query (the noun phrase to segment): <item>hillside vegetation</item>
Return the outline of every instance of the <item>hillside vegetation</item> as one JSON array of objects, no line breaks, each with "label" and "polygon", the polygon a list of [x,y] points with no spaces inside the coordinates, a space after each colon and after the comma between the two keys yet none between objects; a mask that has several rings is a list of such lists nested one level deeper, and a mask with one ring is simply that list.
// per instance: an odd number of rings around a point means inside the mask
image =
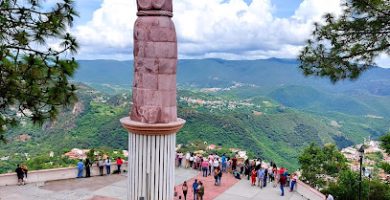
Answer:
[{"label": "hillside vegetation", "polygon": [[[298,168],[297,157],[305,146],[313,142],[320,145],[334,142],[339,148],[362,142],[362,138],[370,136],[379,137],[390,129],[390,97],[385,87],[389,82],[389,70],[381,69],[369,73],[355,84],[345,82],[339,85],[332,85],[323,80],[306,79],[300,75],[295,66],[296,62],[288,60],[241,61],[210,60],[180,60],[178,76],[179,88],[178,94],[179,116],[187,121],[185,127],[178,133],[177,143],[187,144],[197,140],[204,141],[226,147],[234,147],[249,151],[253,155],[272,160],[289,168]],[[16,163],[23,162],[45,162],[50,164],[44,165],[33,165],[37,168],[58,166],[53,161],[66,165],[73,163],[61,159],[63,153],[73,148],[127,149],[127,132],[120,126],[119,119],[129,114],[131,97],[130,84],[132,75],[129,61],[81,61],[81,68],[74,81],[80,81],[78,91],[79,103],[63,112],[55,122],[47,123],[42,127],[33,126],[26,121],[23,126],[10,130],[7,134],[9,142],[0,148],[0,158],[8,157],[8,160],[0,162],[0,174],[14,169]],[[46,159],[51,151],[55,152],[56,158]],[[20,135],[29,135],[29,139],[22,141]]]}]

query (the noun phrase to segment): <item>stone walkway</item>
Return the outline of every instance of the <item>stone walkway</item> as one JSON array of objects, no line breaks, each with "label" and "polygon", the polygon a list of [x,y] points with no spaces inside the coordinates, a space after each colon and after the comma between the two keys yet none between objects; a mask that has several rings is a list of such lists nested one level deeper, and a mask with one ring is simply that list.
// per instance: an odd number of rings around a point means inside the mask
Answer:
[{"label": "stone walkway", "polygon": [[[213,176],[203,177],[201,172],[199,172],[197,176],[191,179],[187,181],[188,188],[189,190],[187,195],[187,199],[194,199],[193,194],[192,184],[193,184],[195,178],[199,181],[203,181],[202,182],[204,185],[205,191],[205,195],[203,199],[204,200],[210,200],[214,199],[218,196],[223,193],[239,181],[239,180],[235,179],[231,174],[226,174],[224,173],[221,180],[221,185],[217,186],[214,185],[215,180]],[[179,196],[182,196],[182,200],[184,200],[183,194],[182,191],[182,184],[180,184],[176,186],[176,191],[178,192],[178,196],[174,199],[179,200]]]},{"label": "stone walkway", "polygon": [[[0,200],[30,200],[34,199],[41,200],[126,200],[127,191],[126,187],[127,177],[124,175],[111,175],[100,177],[100,176],[89,178],[73,179],[57,181],[53,181],[45,183],[35,183],[22,186],[12,186],[0,187]],[[179,184],[196,176],[199,172],[192,170],[176,169],[175,174],[176,172],[175,180],[176,184]]]},{"label": "stone walkway", "polygon": [[[127,177],[124,175],[111,175],[109,176],[64,180],[38,184],[28,184],[24,186],[12,186],[0,187],[0,200],[31,200],[35,199],[44,200],[126,200],[126,181]],[[291,193],[286,190],[286,196],[281,197],[278,188],[273,188],[271,185],[264,189],[250,186],[249,181],[245,179],[240,181],[236,179],[230,174],[224,174],[222,178],[222,186],[214,186],[214,180],[212,176],[205,178],[201,176],[200,172],[193,170],[180,168],[176,170],[175,182],[179,196],[182,195],[181,185],[186,179],[189,187],[188,199],[193,200],[192,188],[192,184],[195,178],[201,180],[205,185],[205,193],[204,200],[212,200],[210,199],[222,200],[305,200],[295,192]],[[178,195],[175,199],[178,200]]]},{"label": "stone walkway", "polygon": [[265,188],[261,189],[256,186],[251,186],[248,180],[243,179],[222,194],[218,196],[215,200],[307,200],[296,192],[289,192],[289,188],[285,187],[285,196],[280,196],[280,190],[279,186],[274,188],[273,186],[268,184]]}]

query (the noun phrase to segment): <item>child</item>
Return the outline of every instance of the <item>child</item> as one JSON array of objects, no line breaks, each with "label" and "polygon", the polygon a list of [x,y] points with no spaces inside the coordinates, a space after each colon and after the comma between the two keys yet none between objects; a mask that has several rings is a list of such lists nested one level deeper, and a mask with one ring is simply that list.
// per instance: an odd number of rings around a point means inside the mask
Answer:
[{"label": "child", "polygon": [[254,168],[251,173],[251,180],[252,186],[255,186],[257,174],[257,172]]}]

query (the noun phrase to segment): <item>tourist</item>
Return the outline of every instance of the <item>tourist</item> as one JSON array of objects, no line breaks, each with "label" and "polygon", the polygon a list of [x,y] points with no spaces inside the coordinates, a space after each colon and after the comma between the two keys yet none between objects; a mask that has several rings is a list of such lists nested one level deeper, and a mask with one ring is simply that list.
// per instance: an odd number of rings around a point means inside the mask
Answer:
[{"label": "tourist", "polygon": [[251,166],[248,158],[244,163],[245,171],[246,172],[244,172],[247,177],[247,179],[248,181],[251,175],[251,170],[252,172]]},{"label": "tourist", "polygon": [[221,158],[222,170],[222,172],[227,172],[227,163],[225,153],[224,153]]},{"label": "tourist", "polygon": [[288,169],[285,169],[284,175],[286,178],[286,183],[285,187],[290,187],[290,175],[288,171]]},{"label": "tourist", "polygon": [[263,187],[266,187],[268,174],[268,168],[265,168],[264,171],[263,183]]},{"label": "tourist", "polygon": [[[221,181],[222,175],[222,173],[223,175],[222,170],[219,170],[218,172],[217,176],[218,182],[217,180],[218,185],[221,185]],[[219,167],[218,167],[218,169],[221,169]]]},{"label": "tourist", "polygon": [[213,166],[215,170],[215,168],[220,168],[219,164],[220,165],[219,163],[219,159],[217,158],[215,158],[213,162]]},{"label": "tourist", "polygon": [[232,173],[231,165],[231,161],[230,157],[227,157],[226,168],[228,173]]},{"label": "tourist", "polygon": [[24,175],[23,169],[19,166],[21,165],[18,164],[16,169],[15,170],[18,180],[18,185],[21,186],[19,185],[24,185],[24,179],[23,181]]},{"label": "tourist", "polygon": [[123,163],[123,159],[122,161],[121,157],[119,157],[116,159],[117,169],[117,170],[120,175],[121,171],[121,166]]},{"label": "tourist", "polygon": [[184,200],[186,200],[186,198],[188,190],[187,182],[185,180],[182,186],[182,190],[184,198]]},{"label": "tourist", "polygon": [[215,181],[214,185],[218,185],[219,177],[219,171],[220,173],[219,167],[215,167],[217,168],[214,168],[214,177]]},{"label": "tourist", "polygon": [[186,155],[186,159],[185,168],[188,168],[190,165],[190,158],[191,156],[189,152],[187,152]]},{"label": "tourist", "polygon": [[200,180],[197,188],[197,193],[198,195],[197,199],[199,200],[203,200],[204,192],[204,187],[202,182]]},{"label": "tourist", "polygon": [[268,169],[269,180],[268,178],[269,182],[270,183],[274,182],[274,173],[272,167],[271,168],[272,164]]},{"label": "tourist", "polygon": [[264,174],[265,173],[264,169],[260,168],[257,170],[258,186],[259,187],[262,189],[263,188]]},{"label": "tourist", "polygon": [[251,172],[251,185],[254,186],[255,186],[256,181],[257,173],[254,167],[253,170]]},{"label": "tourist", "polygon": [[194,158],[194,154],[192,153],[191,152],[189,161],[190,163],[190,168],[193,168]]},{"label": "tourist", "polygon": [[27,165],[23,164],[22,167],[21,167],[24,173],[24,184],[26,184],[27,180],[28,173],[28,169]]},{"label": "tourist", "polygon": [[233,171],[237,169],[237,159],[235,155],[232,159],[232,169]]},{"label": "tourist", "polygon": [[235,169],[233,172],[233,176],[237,179],[241,180],[240,173]]},{"label": "tourist", "polygon": [[283,175],[285,174],[280,174],[280,176],[279,180],[281,192],[281,196],[284,196],[284,187],[286,184],[286,176]]},{"label": "tourist", "polygon": [[274,178],[274,185],[272,186],[277,187],[277,185],[279,178],[278,171],[277,167],[275,163],[273,163],[272,168],[272,170]]},{"label": "tourist", "polygon": [[182,166],[183,154],[184,153],[179,152],[178,157],[178,167],[181,167]]},{"label": "tourist", "polygon": [[78,163],[77,162],[78,173],[77,178],[82,178],[83,176],[84,165],[81,159],[80,159]]},{"label": "tourist", "polygon": [[208,174],[206,173],[208,173],[209,165],[208,161],[205,159],[204,159],[201,165],[202,170],[203,174],[203,177],[207,177]]},{"label": "tourist", "polygon": [[197,195],[198,183],[197,179],[195,179],[193,184],[192,187],[194,196],[194,200],[197,200]]},{"label": "tourist", "polygon": [[109,157],[107,157],[105,161],[106,173],[108,175],[112,174],[111,173],[110,169],[111,165],[111,162]]},{"label": "tourist", "polygon": [[291,180],[290,187],[290,191],[291,193],[294,189],[295,184],[296,185],[298,178],[297,174],[295,173],[293,173]]},{"label": "tourist", "polygon": [[99,167],[99,172],[100,176],[101,176],[105,175],[103,174],[104,166],[104,162],[102,158],[100,156],[99,159],[97,163],[98,169]]},{"label": "tourist", "polygon": [[89,159],[90,158],[86,158],[86,160],[84,164],[85,165],[86,175],[87,178],[91,176],[90,173],[90,168],[92,165],[92,164]]}]

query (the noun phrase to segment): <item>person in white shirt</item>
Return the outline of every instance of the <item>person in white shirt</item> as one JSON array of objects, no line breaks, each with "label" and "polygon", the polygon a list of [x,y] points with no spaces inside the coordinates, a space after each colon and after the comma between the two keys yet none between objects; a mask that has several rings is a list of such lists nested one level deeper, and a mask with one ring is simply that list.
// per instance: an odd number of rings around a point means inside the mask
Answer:
[{"label": "person in white shirt", "polygon": [[105,159],[105,163],[106,171],[107,175],[110,175],[111,172],[110,171],[111,162],[109,157],[107,157],[106,161]]},{"label": "person in white shirt", "polygon": [[189,152],[187,152],[185,158],[186,158],[185,167],[186,168],[188,168],[190,164],[190,158],[191,156]]},{"label": "person in white shirt", "polygon": [[209,164],[209,175],[215,176],[214,175],[214,169],[213,164],[213,160],[210,159],[208,160]]}]

